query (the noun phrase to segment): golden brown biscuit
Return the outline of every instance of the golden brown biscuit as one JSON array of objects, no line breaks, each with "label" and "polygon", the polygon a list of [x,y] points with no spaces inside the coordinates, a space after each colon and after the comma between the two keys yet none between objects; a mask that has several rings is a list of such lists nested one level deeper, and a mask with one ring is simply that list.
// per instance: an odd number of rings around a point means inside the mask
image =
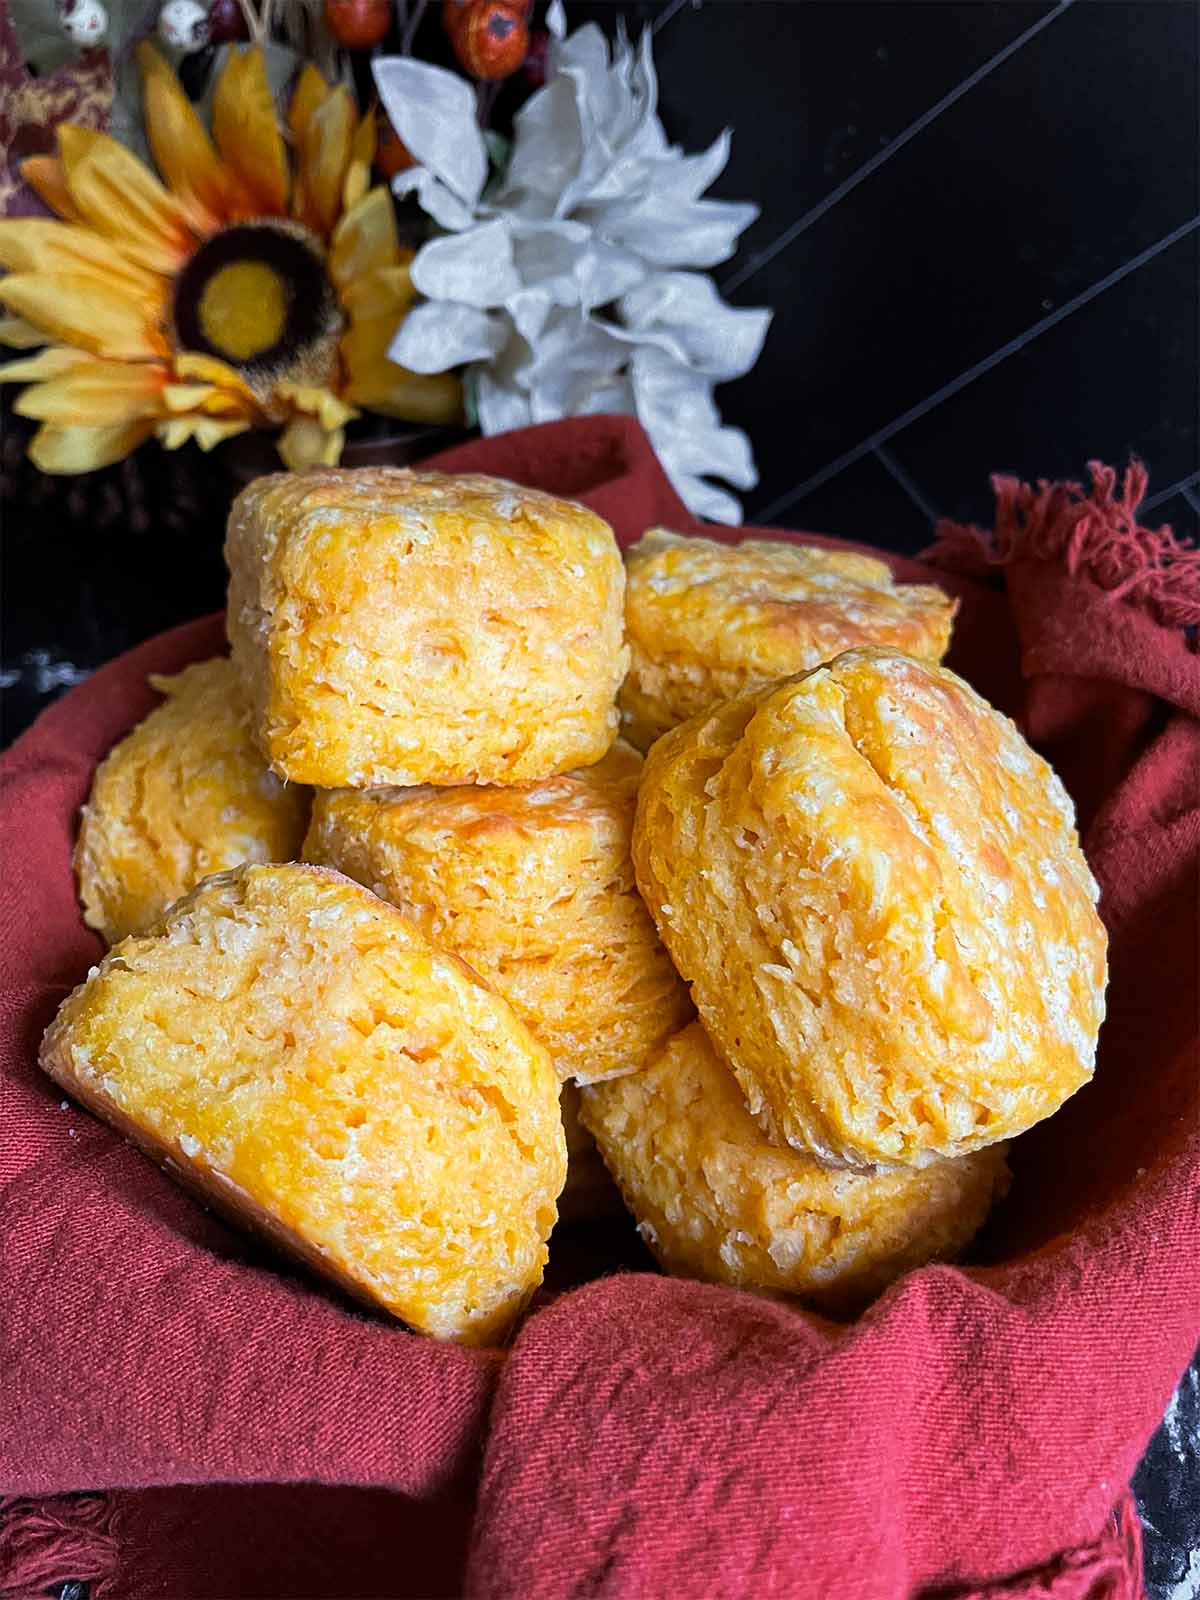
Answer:
[{"label": "golden brown biscuit", "polygon": [[323,786],[528,781],[599,760],[617,734],[615,697],[628,660],[622,637],[624,571],[610,527],[580,506],[493,478],[379,469],[324,469],[259,478],[239,495],[230,513],[226,548],[230,577],[227,625],[233,653],[254,705],[256,737],[275,771],[294,780]]},{"label": "golden brown biscuit", "polygon": [[304,858],[335,868],[371,888],[413,918],[430,938],[459,955],[496,987],[549,1048],[560,1077],[587,1082],[635,1071],[652,1048],[692,1014],[689,1000],[634,884],[630,839],[641,759],[623,743],[593,767],[520,788],[470,787],[323,791],[317,794]]},{"label": "golden brown biscuit", "polygon": [[402,914],[335,872],[295,864],[244,867],[206,879],[147,935],[124,940],[65,1002],[42,1044],[41,1065],[52,1077],[213,1203],[258,1229],[357,1295],[437,1337],[481,1343],[502,1333],[540,1281],[566,1160],[557,1084],[547,1053],[503,1001],[455,957],[436,948]]},{"label": "golden brown biscuit", "polygon": [[209,874],[247,862],[286,861],[298,856],[308,819],[309,790],[282,782],[270,771],[249,732],[249,709],[229,659],[217,658],[189,666],[175,677],[151,676],[149,682],[167,698],[115,746],[97,770],[82,818],[74,860],[86,922],[111,943],[149,926],[164,908]]},{"label": "golden brown biscuit", "polygon": [[619,1193],[597,1148],[594,1138],[580,1119],[580,1091],[573,1082],[564,1082],[561,1087],[560,1107],[564,1128],[568,1160],[566,1183],[557,1205],[561,1224],[587,1223],[624,1215],[624,1207]]},{"label": "golden brown biscuit", "polygon": [[651,1251],[668,1271],[750,1289],[799,1296],[827,1310],[851,1310],[905,1272],[931,1260],[952,1258],[965,1247],[1008,1184],[1004,1145],[999,1145],[956,1159],[869,1175],[827,1168],[811,1156],[769,1142],[749,1114],[733,1077],[719,1062],[699,1022],[673,1037],[641,1074],[583,1090],[582,1111]]},{"label": "golden brown biscuit", "polygon": [[664,735],[647,758],[633,840],[638,882],[711,1036],[769,1137],[852,1166],[887,1163],[921,1164],[1008,1138],[1050,1114],[1090,1077],[1104,1003],[1106,934],[1095,909],[1098,892],[1078,844],[1071,802],[1054,774],[1007,720],[951,673],[888,651],[864,650],[728,703]]},{"label": "golden brown biscuit", "polygon": [[957,602],[935,586],[896,583],[884,562],[854,552],[778,541],[748,540],[734,546],[654,528],[627,552],[626,623],[631,665],[620,695],[625,737],[643,751],[667,729],[747,690],[815,666],[854,646],[889,646],[937,663],[948,647]]}]

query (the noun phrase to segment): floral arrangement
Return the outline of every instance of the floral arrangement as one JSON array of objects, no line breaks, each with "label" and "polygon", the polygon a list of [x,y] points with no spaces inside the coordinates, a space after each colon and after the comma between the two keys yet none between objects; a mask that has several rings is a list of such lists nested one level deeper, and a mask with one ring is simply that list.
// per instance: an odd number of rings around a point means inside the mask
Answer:
[{"label": "floral arrangement", "polygon": [[[170,450],[194,439],[204,450],[253,426],[277,426],[281,459],[291,467],[339,460],[346,425],[360,407],[411,419],[449,422],[461,413],[458,381],[410,374],[388,359],[387,347],[414,295],[387,188],[369,183],[376,142],[374,111],[360,112],[348,87],[328,82],[311,60],[302,67],[280,118],[262,41],[230,46],[213,81],[208,129],[164,55],[145,39],[135,49],[149,150],[160,177],[113,135],[70,122],[58,124],[56,152],[26,158],[20,171],[52,215],[0,221],[0,300],[11,315],[0,322],[0,342],[38,352],[0,366],[0,379],[27,383],[15,409],[42,422],[29,451],[41,471],[84,472],[118,460],[152,434]],[[169,0],[162,19],[168,39],[196,21]]]},{"label": "floral arrangement", "polygon": [[620,30],[614,56],[594,24],[565,38],[561,6],[551,7],[546,82],[516,115],[511,155],[489,181],[485,139],[472,119],[469,88],[460,78],[427,63],[383,58],[373,66],[381,101],[417,164],[394,179],[397,194],[413,191],[442,234],[423,245],[412,264],[412,281],[425,298],[403,322],[390,349],[394,359],[417,372],[434,373],[465,365],[472,405],[485,434],[584,412],[633,412],[641,419],[676,490],[695,513],[723,521],[741,521],[735,498],[705,480],[713,476],[747,489],[758,480],[745,433],[722,425],[713,398],[714,384],[746,373],[758,357],[770,319],[769,311],[733,309],[722,301],[710,277],[696,270],[727,260],[758,208],[700,198],[728,161],[727,132],[706,153],[690,158],[669,144],[656,113],[657,85],[647,29],[636,49]]},{"label": "floral arrangement", "polygon": [[[488,433],[572,414],[619,410],[639,415],[679,493],[697,514],[736,521],[738,502],[711,478],[747,489],[757,480],[745,434],[721,425],[713,385],[746,372],[758,356],[771,314],[726,306],[705,270],[728,258],[757,208],[701,198],[728,158],[728,133],[698,157],[671,147],[656,113],[657,87],[648,31],[636,48],[620,29],[613,53],[594,25],[568,36],[559,0],[536,31],[527,0],[445,0],[441,31],[455,68],[412,56],[426,1],[419,0],[239,0],[174,0],[136,22],[111,56],[102,46],[112,22],[102,0],[59,0],[59,42],[83,51],[74,59],[27,63],[29,39],[0,24],[0,75],[10,90],[9,163],[0,177],[1,341],[24,352],[0,367],[0,380],[25,384],[14,409],[40,422],[29,455],[44,473],[84,472],[118,460],[152,435],[170,450],[192,440],[204,450],[251,428],[274,428],[287,466],[337,462],[348,425],[363,412],[435,425],[475,420]],[[533,91],[513,116],[511,142],[488,126],[500,86],[518,72]],[[370,62],[381,108],[373,104],[362,54],[392,36],[400,47]]]}]

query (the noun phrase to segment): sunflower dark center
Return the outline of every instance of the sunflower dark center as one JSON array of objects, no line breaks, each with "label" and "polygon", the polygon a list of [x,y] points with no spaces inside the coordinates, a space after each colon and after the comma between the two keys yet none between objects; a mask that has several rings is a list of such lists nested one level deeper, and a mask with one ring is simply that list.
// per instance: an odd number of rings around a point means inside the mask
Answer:
[{"label": "sunflower dark center", "polygon": [[305,349],[327,334],[338,310],[317,239],[296,224],[272,221],[238,224],[222,230],[203,243],[179,275],[174,288],[173,319],[179,347],[210,355],[235,367],[267,374],[291,366]]}]

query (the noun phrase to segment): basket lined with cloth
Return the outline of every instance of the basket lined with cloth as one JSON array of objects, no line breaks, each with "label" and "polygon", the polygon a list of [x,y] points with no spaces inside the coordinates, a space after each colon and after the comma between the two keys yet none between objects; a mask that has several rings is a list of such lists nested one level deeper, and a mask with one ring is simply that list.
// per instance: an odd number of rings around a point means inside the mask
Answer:
[{"label": "basket lined with cloth", "polygon": [[[484,1597],[593,1594],[1136,1595],[1137,1525],[1125,1484],[1200,1333],[1200,1154],[1195,909],[1200,848],[1200,662],[1187,629],[1200,622],[1200,559],[1135,522],[1145,476],[1096,470],[1091,490],[999,482],[996,536],[944,528],[926,564],[888,558],[899,578],[939,581],[962,602],[949,664],[1017,722],[1071,789],[1110,938],[1111,983],[1095,1081],[1013,1149],[1014,1185],[966,1267],[928,1266],[891,1287],[859,1321],[843,1326],[739,1292],[632,1271],[597,1278],[535,1310],[505,1352],[439,1346],[361,1316],[200,1210],[112,1132],[65,1105],[34,1065],[42,1028],[100,948],[80,920],[69,862],[78,811],[99,758],[153,703],[146,674],[172,672],[221,648],[219,617],[149,640],[67,695],[5,756],[0,781],[4,932],[0,990],[0,1365],[9,1399],[0,1428],[0,1492],[9,1495],[0,1536],[0,1596],[32,1594],[69,1577],[93,1581],[93,1596],[468,1593]],[[695,530],[633,421],[590,417],[469,443],[428,463],[441,470],[490,472],[585,501],[628,542],[652,524]]]}]

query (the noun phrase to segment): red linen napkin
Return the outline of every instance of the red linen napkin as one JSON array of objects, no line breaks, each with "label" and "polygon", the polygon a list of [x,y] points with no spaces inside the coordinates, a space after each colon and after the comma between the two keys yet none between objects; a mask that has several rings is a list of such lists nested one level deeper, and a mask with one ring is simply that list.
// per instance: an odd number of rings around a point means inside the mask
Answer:
[{"label": "red linen napkin", "polygon": [[[1125,1484],[1200,1333],[1200,1215],[1195,910],[1200,852],[1200,663],[1181,627],[1200,620],[1198,559],[1135,525],[1143,479],[1098,474],[1091,494],[1000,484],[999,540],[947,529],[926,567],[892,558],[901,576],[935,578],[964,599],[951,663],[1020,721],[1074,789],[1111,939],[1112,981],[1095,1082],[1014,1147],[1015,1184],[964,1268],[927,1267],[894,1286],[857,1322],[845,1327],[736,1291],[625,1270],[556,1297],[526,1320],[508,1351],[462,1352],[365,1316],[211,1217],[110,1131],[67,1103],[33,1064],[42,1028],[100,950],[80,921],[68,862],[76,816],[97,759],[155,700],[144,679],[220,649],[219,618],[188,625],[131,651],[64,697],[4,757],[0,775],[0,1492],[11,1495],[0,1530],[0,1596],[34,1596],[62,1578],[93,1578],[96,1599],[472,1594],[486,1600],[535,1597],[1049,1595],[1061,1600],[1138,1595],[1137,1530]],[[628,540],[653,521],[694,528],[632,420],[592,417],[471,443],[431,464],[498,473],[587,500]]]}]

